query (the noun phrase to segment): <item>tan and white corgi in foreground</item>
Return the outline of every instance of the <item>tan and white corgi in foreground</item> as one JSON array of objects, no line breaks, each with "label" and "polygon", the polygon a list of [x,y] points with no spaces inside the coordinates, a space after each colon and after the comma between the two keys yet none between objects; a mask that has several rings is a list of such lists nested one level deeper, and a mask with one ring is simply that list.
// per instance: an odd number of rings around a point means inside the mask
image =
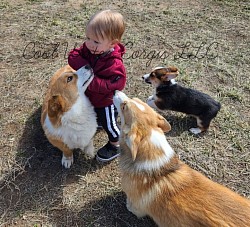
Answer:
[{"label": "tan and white corgi in foreground", "polygon": [[121,149],[120,164],[122,176],[122,187],[127,196],[127,209],[139,217],[149,215],[159,226],[166,227],[174,226],[196,227],[200,226],[213,227],[226,226],[239,227],[250,226],[250,201],[227,188],[210,180],[200,173],[194,170],[180,160],[168,143],[164,134],[171,129],[169,123],[161,116],[145,103],[136,98],[130,99],[124,93],[117,91],[114,97],[114,103],[118,110],[121,120],[121,130],[120,143]]}]

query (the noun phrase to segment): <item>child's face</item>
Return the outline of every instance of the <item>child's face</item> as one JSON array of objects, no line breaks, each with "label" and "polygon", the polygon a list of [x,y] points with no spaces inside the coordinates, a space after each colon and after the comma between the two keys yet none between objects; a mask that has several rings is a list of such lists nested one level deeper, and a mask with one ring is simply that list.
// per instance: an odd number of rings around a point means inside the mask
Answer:
[{"label": "child's face", "polygon": [[92,54],[101,54],[109,50],[115,46],[114,42],[110,41],[111,40],[104,38],[106,39],[97,38],[90,29],[87,29],[86,32],[86,39],[85,43],[87,48],[89,49]]}]

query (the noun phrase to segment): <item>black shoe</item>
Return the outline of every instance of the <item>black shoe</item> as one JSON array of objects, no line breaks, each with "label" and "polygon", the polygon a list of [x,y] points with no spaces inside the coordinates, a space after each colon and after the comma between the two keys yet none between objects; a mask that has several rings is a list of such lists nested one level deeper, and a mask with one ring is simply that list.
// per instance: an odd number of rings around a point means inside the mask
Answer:
[{"label": "black shoe", "polygon": [[107,162],[112,160],[119,156],[120,155],[120,151],[119,147],[117,147],[113,145],[112,145],[109,141],[106,145],[99,149],[96,155],[96,159],[99,161],[103,162]]}]

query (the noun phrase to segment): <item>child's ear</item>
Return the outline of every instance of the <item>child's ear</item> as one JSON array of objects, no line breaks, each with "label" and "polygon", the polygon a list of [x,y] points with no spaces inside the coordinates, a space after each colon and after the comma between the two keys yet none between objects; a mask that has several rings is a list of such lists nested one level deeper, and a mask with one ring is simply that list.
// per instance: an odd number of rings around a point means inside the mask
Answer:
[{"label": "child's ear", "polygon": [[112,48],[117,44],[119,43],[119,40],[117,39],[115,39],[111,41],[111,48]]}]

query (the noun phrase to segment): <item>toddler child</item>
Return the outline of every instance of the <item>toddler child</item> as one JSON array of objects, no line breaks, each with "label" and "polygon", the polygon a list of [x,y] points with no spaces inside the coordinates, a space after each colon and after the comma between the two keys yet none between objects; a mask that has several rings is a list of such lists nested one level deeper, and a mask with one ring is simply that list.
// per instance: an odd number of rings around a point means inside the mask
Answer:
[{"label": "toddler child", "polygon": [[106,132],[109,140],[106,145],[101,148],[97,151],[96,159],[103,162],[111,161],[119,155],[119,137],[120,131],[117,125],[117,112],[113,102],[114,90],[121,90],[125,87],[126,79],[126,73],[122,57],[125,52],[125,47],[120,42],[125,29],[124,17],[119,13],[112,10],[103,10],[92,16],[87,24],[85,32],[86,34],[86,40],[80,48],[76,48],[70,51],[68,58],[68,63],[73,69],[77,70],[83,66],[89,64],[93,70],[95,76],[85,93],[94,107],[97,115],[97,121],[103,128]]}]

